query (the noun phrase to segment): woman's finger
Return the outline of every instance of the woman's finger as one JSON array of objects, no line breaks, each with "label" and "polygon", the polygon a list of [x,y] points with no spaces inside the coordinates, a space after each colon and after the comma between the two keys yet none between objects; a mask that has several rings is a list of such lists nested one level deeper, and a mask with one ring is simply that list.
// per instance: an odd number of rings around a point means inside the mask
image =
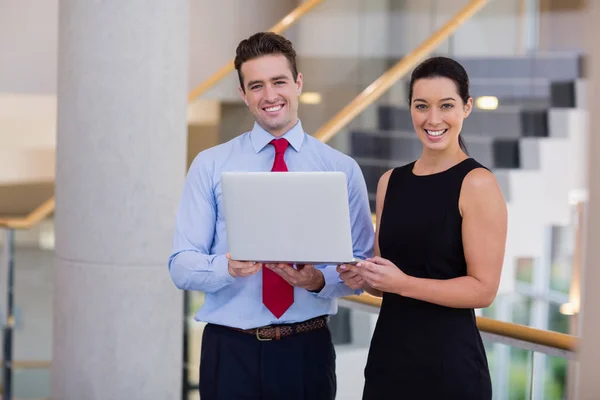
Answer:
[{"label": "woman's finger", "polygon": [[386,259],[379,256],[375,256],[373,257],[368,259],[368,261],[378,265],[392,265],[394,264],[390,261]]},{"label": "woman's finger", "polygon": [[357,266],[356,271],[360,273],[360,271],[365,271],[375,272],[378,270],[378,266],[372,262],[368,261],[362,261],[357,264]]},{"label": "woman's finger", "polygon": [[379,274],[376,272],[371,271],[366,268],[359,270],[359,276],[368,283],[378,279]]}]

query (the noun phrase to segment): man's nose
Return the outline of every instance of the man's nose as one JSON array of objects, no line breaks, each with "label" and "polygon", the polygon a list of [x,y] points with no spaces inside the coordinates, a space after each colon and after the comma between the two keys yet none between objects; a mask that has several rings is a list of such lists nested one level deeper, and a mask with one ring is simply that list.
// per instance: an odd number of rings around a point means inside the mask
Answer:
[{"label": "man's nose", "polygon": [[278,96],[277,92],[274,88],[270,86],[266,86],[265,93],[265,100],[272,102],[276,100]]}]

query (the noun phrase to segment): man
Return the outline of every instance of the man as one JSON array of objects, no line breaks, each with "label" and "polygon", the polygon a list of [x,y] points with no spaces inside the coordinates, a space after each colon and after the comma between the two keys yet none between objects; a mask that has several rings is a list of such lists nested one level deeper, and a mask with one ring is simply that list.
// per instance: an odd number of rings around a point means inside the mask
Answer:
[{"label": "man", "polygon": [[[230,141],[199,153],[188,172],[177,217],[173,250],[169,263],[171,278],[179,289],[205,291],[205,301],[195,320],[207,322],[203,335],[200,369],[200,395],[203,400],[222,399],[334,399],[336,391],[335,354],[326,319],[338,310],[335,298],[356,293],[341,281],[334,265],[294,266],[283,264],[266,265],[229,259],[221,198],[220,173],[225,171],[343,171],[347,175],[354,254],[358,258],[372,257],[373,231],[366,187],[361,171],[354,160],[306,134],[297,115],[298,104],[303,82],[302,74],[297,72],[296,55],[291,43],[283,37],[272,33],[258,33],[239,43],[236,53],[235,64],[240,83],[239,92],[255,119],[254,128]],[[285,193],[265,194],[265,202],[285,201]]]}]

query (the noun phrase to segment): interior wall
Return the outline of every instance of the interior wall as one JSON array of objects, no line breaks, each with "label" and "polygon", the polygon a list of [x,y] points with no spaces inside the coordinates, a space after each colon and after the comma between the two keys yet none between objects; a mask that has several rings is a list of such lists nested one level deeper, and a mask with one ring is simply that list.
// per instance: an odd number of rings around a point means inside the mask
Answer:
[{"label": "interior wall", "polygon": [[56,94],[58,39],[58,8],[59,0],[1,0],[0,5],[0,93],[23,93]]},{"label": "interior wall", "polygon": [[[437,51],[438,53],[464,57],[464,56],[515,55],[521,39],[518,20],[519,10],[518,1],[500,0],[489,0],[481,10],[457,29],[450,39],[442,43]],[[459,11],[468,4],[470,0],[454,0],[450,1],[434,0],[403,0],[391,3],[393,19],[390,23],[390,37],[395,38],[389,53],[399,56],[406,54],[416,47],[442,26]]]},{"label": "interior wall", "polygon": [[586,50],[585,45],[585,39],[587,24],[585,2],[584,0],[540,0],[539,49],[543,51],[565,51],[569,52],[574,51],[582,52]]},{"label": "interior wall", "polygon": [[[0,93],[32,93],[55,94],[57,85],[58,22],[59,0],[1,0],[0,5]],[[190,89],[203,81],[235,56],[235,48],[240,40],[257,31],[266,30],[297,6],[298,0],[221,0],[217,1],[205,0],[192,0],[190,9]],[[111,27],[106,27],[108,33]]]},{"label": "interior wall", "polygon": [[[197,86],[235,57],[235,51],[239,42],[255,32],[267,30],[291,11],[297,6],[297,0],[221,0],[217,1],[207,0],[195,0],[190,2],[190,89]],[[237,89],[238,83],[236,77],[234,72],[203,97],[213,99],[217,98],[237,101]]]}]

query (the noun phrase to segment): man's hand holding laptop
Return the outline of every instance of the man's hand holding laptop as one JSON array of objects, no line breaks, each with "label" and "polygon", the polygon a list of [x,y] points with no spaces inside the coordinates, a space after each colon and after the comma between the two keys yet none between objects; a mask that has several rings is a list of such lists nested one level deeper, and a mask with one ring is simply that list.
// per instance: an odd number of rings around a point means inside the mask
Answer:
[{"label": "man's hand holding laptop", "polygon": [[[320,271],[311,264],[297,264],[295,268],[291,265],[286,263],[268,263],[263,266],[269,268],[276,273],[293,286],[302,288],[311,291],[319,291],[324,287],[325,283],[324,277],[321,271]],[[263,265],[263,263],[232,260],[230,254],[227,252],[228,266],[229,274],[234,278],[250,276],[258,272]]]},{"label": "man's hand holding laptop", "polygon": [[311,264],[297,264],[295,269],[292,265],[285,263],[279,263],[273,264],[269,263],[264,266],[272,270],[293,286],[302,288],[311,291],[319,291],[324,287],[325,283],[323,273],[316,268]]},{"label": "man's hand holding laptop", "polygon": [[261,265],[260,263],[252,262],[240,261],[232,260],[228,252],[225,257],[228,259],[228,270],[230,275],[235,278],[246,277],[254,274],[260,270]]}]

